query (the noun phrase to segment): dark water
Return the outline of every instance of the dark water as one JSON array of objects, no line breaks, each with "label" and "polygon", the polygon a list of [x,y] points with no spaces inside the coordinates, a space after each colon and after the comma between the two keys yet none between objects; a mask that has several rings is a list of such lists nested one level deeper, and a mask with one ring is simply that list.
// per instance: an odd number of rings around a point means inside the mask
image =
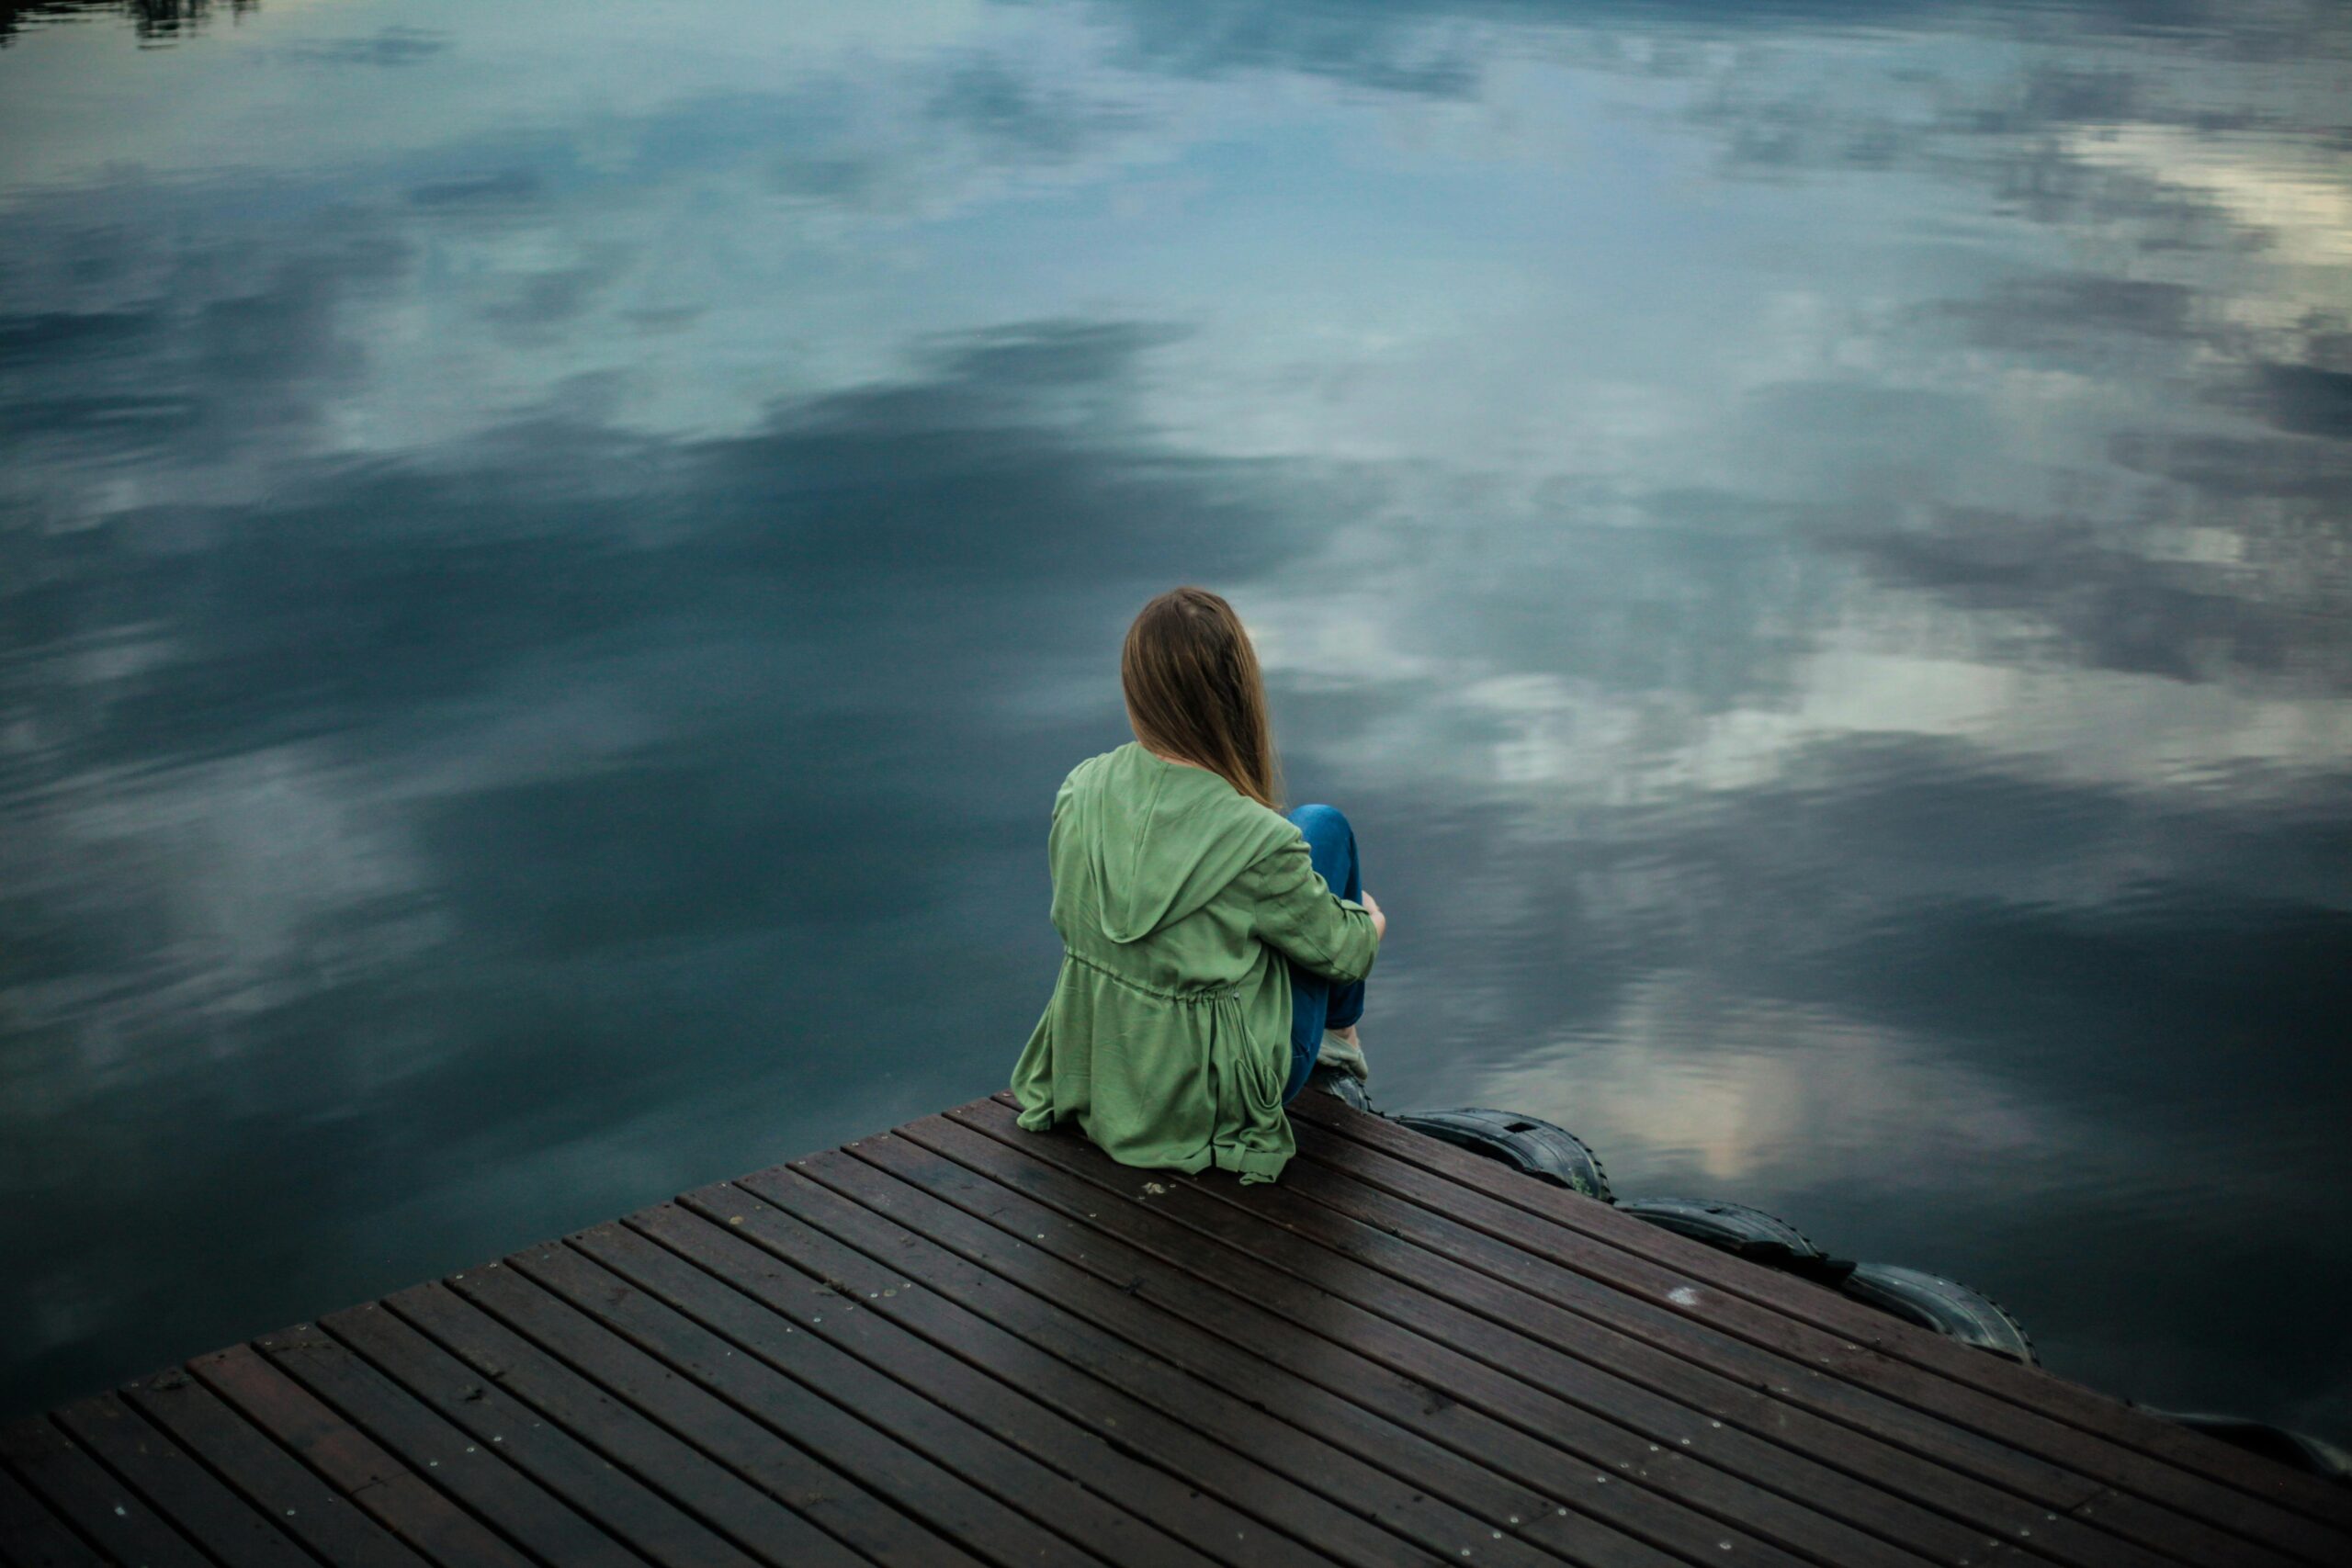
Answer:
[{"label": "dark water", "polygon": [[1042,833],[1064,769],[1121,739],[1114,643],[1144,596],[1180,580],[1227,590],[1261,637],[1296,795],[1350,807],[1393,928],[1365,1029],[1385,1104],[1497,1103],[1560,1120],[1599,1146],[1623,1192],[1733,1196],[1785,1213],[1837,1250],[1955,1274],[2014,1306],[2057,1369],[2121,1393],[2352,1435],[2352,15],[2339,6],[1366,3],[266,4],[0,6],[0,1405],[26,1407],[998,1087],[1052,978]]}]

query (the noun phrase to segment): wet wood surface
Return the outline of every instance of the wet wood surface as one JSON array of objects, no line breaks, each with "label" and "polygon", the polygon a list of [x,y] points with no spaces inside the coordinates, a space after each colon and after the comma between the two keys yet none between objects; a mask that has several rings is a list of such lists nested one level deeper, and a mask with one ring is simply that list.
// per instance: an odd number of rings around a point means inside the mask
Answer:
[{"label": "wet wood surface", "polygon": [[1301,1155],[1274,1186],[1119,1167],[1075,1134],[1023,1133],[1001,1097],[978,1101],[221,1351],[0,1430],[0,1563],[281,1564],[989,1568],[1502,1564],[2132,1568],[2352,1564],[2352,1495],[2035,1370],[2000,1360],[1317,1095],[1294,1107]]}]

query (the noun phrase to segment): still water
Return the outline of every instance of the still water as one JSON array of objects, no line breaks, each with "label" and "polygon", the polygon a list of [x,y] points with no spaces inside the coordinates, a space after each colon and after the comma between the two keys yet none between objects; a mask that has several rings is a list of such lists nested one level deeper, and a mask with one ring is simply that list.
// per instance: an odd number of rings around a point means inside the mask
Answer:
[{"label": "still water", "polygon": [[1114,648],[1138,603],[1180,580],[1227,591],[1261,638],[1295,793],[1349,807],[1392,929],[1364,1030],[1385,1105],[1498,1104],[1558,1120],[1599,1147],[1622,1193],[1734,1197],[1783,1213],[1836,1251],[1952,1274],[2009,1303],[2058,1371],[2154,1404],[2235,1410],[2352,1438],[2352,14],[2336,6],[2213,0],[1994,6],[1430,0],[494,4],[453,0],[175,6],[0,5],[0,1393],[22,1409],[1000,1087],[1054,975],[1042,839],[1063,771],[1123,739]]}]

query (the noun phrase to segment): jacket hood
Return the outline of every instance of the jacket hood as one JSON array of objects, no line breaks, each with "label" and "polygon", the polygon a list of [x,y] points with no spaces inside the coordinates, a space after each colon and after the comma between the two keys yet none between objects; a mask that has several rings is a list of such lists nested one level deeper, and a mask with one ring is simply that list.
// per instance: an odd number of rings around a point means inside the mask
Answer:
[{"label": "jacket hood", "polygon": [[1057,882],[1075,871],[1088,886],[1102,936],[1118,944],[1136,942],[1204,907],[1242,871],[1296,830],[1279,814],[1241,795],[1220,776],[1204,769],[1166,762],[1132,742],[1081,764],[1068,779],[1054,831]]}]

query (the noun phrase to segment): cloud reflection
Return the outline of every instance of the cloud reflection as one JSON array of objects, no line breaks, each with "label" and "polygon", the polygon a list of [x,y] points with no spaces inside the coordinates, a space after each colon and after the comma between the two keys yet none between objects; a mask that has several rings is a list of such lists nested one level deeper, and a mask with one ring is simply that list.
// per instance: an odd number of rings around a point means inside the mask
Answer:
[{"label": "cloud reflection", "polygon": [[[713,1091],[763,1146],[787,1102],[824,1115],[808,1084],[838,1077],[870,1115],[874,1030],[925,1039],[923,1070],[987,1077],[1001,1066],[987,1034],[938,1043],[942,987],[977,992],[1008,1018],[1034,1001],[1035,937],[973,939],[893,985],[888,958],[910,923],[958,922],[1034,880],[1035,805],[1078,746],[1107,744],[1098,683],[1065,719],[1006,705],[1041,664],[1095,651],[1109,628],[1067,612],[1182,575],[1245,576],[1281,558],[1306,523],[1254,468],[1174,456],[1119,411],[1156,330],[1046,322],[933,344],[919,375],[821,398],[781,400],[759,431],[726,439],[658,444],[550,414],[415,461],[321,459],[287,466],[266,502],[121,511],[67,537],[20,534],[9,695],[14,720],[7,924],[13,1191],[52,1195],[25,1211],[28,1255],[56,1261],[15,1276],[5,1312],[43,1342],[71,1348],[199,1269],[230,1196],[288,1245],[324,1246],[396,1196],[420,1156],[479,1143],[498,1181],[632,1137]],[[127,1095],[189,1110],[226,1093],[207,1131],[130,1150],[85,1136]],[[630,1201],[624,1162],[544,1201],[538,1229]],[[329,1247],[302,1275],[338,1297],[393,1282],[379,1267]],[[138,1189],[119,1265],[81,1258],[69,1238]],[[300,1210],[230,1177],[248,1165],[301,1171]],[[250,1310],[232,1291],[192,1318],[217,1338]],[[334,1159],[280,1122],[330,1122]],[[693,1054],[648,1053],[648,1038],[692,1027]],[[514,1230],[512,1194],[479,1243]],[[90,1376],[69,1348],[45,1376]],[[775,1052],[775,1018],[793,1019],[791,1053]]]}]

